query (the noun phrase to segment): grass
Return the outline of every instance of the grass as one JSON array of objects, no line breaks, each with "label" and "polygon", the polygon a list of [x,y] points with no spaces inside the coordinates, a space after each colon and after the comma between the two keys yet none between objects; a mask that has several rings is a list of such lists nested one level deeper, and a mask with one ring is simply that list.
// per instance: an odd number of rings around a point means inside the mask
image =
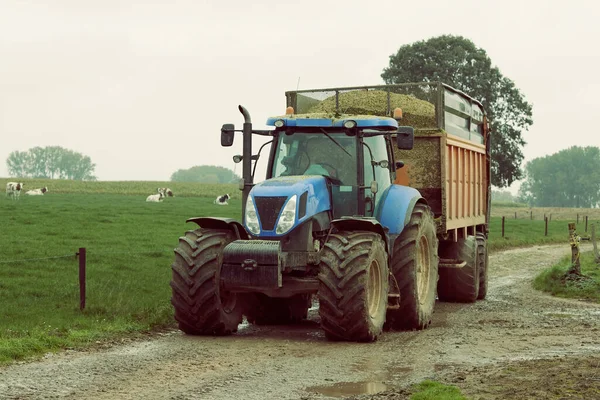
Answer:
[{"label": "grass", "polygon": [[[178,182],[150,181],[83,181],[19,178],[18,181],[24,183],[24,190],[46,187],[48,188],[48,194],[68,194],[72,193],[85,194],[113,194],[144,195],[157,194],[157,187],[168,187],[172,189],[176,197],[210,197],[215,198],[228,192],[233,199],[241,199],[241,193],[238,189],[238,184],[213,184]],[[17,179],[0,178],[0,187],[5,188],[8,181],[17,181]]]},{"label": "grass", "polygon": [[[490,222],[489,243],[489,247],[490,251],[496,251],[510,248],[521,247],[526,247],[534,245],[545,244],[563,243],[568,246],[569,241],[568,220],[553,220],[548,222],[548,236],[545,235],[545,221],[539,220],[505,218],[504,237],[502,237],[502,217],[492,217]],[[586,236],[585,229],[585,222],[581,221],[576,225],[578,233],[582,236]],[[588,231],[591,231],[591,223],[597,224],[598,221],[588,220]]]},{"label": "grass", "polygon": [[566,257],[557,264],[550,268],[545,270],[536,277],[533,283],[535,289],[547,292],[559,297],[580,299],[592,301],[600,302],[600,266],[595,262],[593,252],[583,252],[580,257],[581,268],[582,274],[588,278],[580,279],[565,279],[566,273],[571,265],[571,256]]},{"label": "grass", "polygon": [[410,400],[466,400],[467,398],[461,394],[460,389],[454,386],[448,385],[433,381],[426,380],[412,387],[413,394],[410,396]]},{"label": "grass", "polygon": [[[18,202],[0,197],[0,211],[2,228],[0,232],[0,296],[3,300],[0,316],[0,364],[61,349],[88,345],[102,339],[174,325],[170,300],[170,266],[178,239],[186,230],[195,228],[196,224],[184,222],[189,217],[209,215],[240,218],[241,201],[232,199],[229,207],[212,205],[213,198],[187,197],[168,198],[163,203],[145,203],[145,195],[91,194],[59,194],[50,192],[43,196],[23,196]],[[81,246],[87,248],[87,303],[84,311],[79,311],[78,263],[75,254]]]}]

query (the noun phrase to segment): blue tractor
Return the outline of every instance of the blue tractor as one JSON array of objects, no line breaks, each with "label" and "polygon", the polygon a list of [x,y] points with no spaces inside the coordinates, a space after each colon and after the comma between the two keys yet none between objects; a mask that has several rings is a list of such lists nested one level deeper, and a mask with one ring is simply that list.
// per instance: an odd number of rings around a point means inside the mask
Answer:
[{"label": "blue tractor", "polygon": [[[172,267],[172,302],[180,329],[190,335],[226,335],[236,331],[244,314],[249,322],[259,324],[291,323],[305,319],[313,296],[318,297],[321,326],[330,340],[375,341],[384,329],[423,329],[430,324],[435,301],[438,276],[438,242],[433,215],[426,201],[415,188],[394,184],[396,169],[402,167],[402,162],[394,159],[394,148],[408,150],[413,147],[414,128],[399,126],[395,117],[312,114],[302,116],[289,107],[285,115],[267,119],[273,130],[253,130],[250,115],[244,107],[238,106],[245,119],[243,127],[243,154],[233,158],[243,163],[243,177],[239,184],[243,194],[243,224],[233,219],[207,217],[189,218],[200,227],[187,232],[179,241]],[[254,134],[269,136],[272,140],[266,181],[253,183],[252,164],[261,154],[252,155],[252,138]],[[233,125],[227,124],[222,127],[221,140],[223,146],[231,146],[236,131]]]}]

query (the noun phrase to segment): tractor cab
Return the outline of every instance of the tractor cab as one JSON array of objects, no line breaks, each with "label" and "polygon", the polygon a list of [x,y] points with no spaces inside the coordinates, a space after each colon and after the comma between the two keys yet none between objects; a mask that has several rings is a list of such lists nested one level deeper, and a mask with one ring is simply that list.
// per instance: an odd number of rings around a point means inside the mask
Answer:
[{"label": "tractor cab", "polygon": [[287,115],[268,119],[267,124],[275,127],[274,138],[268,171],[267,179],[291,176],[321,176],[325,178],[331,199],[331,210],[333,218],[340,218],[346,216],[373,216],[379,199],[378,193],[384,191],[394,181],[393,154],[390,137],[392,133],[396,133],[398,125],[393,118],[368,117],[327,118],[326,116],[302,115]]}]

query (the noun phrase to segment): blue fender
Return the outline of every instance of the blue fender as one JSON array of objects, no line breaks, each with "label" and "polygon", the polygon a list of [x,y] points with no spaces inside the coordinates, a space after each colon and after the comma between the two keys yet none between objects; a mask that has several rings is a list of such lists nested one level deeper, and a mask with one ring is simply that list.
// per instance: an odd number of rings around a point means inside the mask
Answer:
[{"label": "blue fender", "polygon": [[395,236],[400,235],[404,228],[409,222],[414,208],[417,202],[421,202],[427,204],[426,200],[422,197],[419,191],[411,187],[393,184],[382,193],[382,197],[378,203],[375,212],[375,217],[388,232],[389,236]]},{"label": "blue fender", "polygon": [[390,241],[386,231],[379,221],[374,218],[366,217],[342,217],[342,218],[331,221],[331,225],[337,229],[343,231],[352,231],[361,230],[373,232],[379,234],[384,241],[384,245],[386,249],[386,252],[388,252]]},{"label": "blue fender", "polygon": [[248,234],[243,226],[237,221],[231,218],[211,217],[194,217],[186,220],[186,222],[193,222],[202,228],[209,229],[225,229],[233,231],[236,235],[237,239],[248,240],[249,238]]}]

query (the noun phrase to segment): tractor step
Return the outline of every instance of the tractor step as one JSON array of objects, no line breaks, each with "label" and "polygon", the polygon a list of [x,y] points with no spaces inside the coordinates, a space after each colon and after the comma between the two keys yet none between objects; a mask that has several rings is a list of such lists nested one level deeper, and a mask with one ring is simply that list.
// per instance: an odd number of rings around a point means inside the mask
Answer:
[{"label": "tractor step", "polygon": [[400,299],[400,294],[398,293],[389,293],[388,296],[388,302],[387,309],[390,310],[396,310],[400,308],[400,303],[399,305]]},{"label": "tractor step", "polygon": [[440,258],[439,261],[439,268],[462,268],[466,265],[466,261],[463,261],[455,259],[444,259]]}]

